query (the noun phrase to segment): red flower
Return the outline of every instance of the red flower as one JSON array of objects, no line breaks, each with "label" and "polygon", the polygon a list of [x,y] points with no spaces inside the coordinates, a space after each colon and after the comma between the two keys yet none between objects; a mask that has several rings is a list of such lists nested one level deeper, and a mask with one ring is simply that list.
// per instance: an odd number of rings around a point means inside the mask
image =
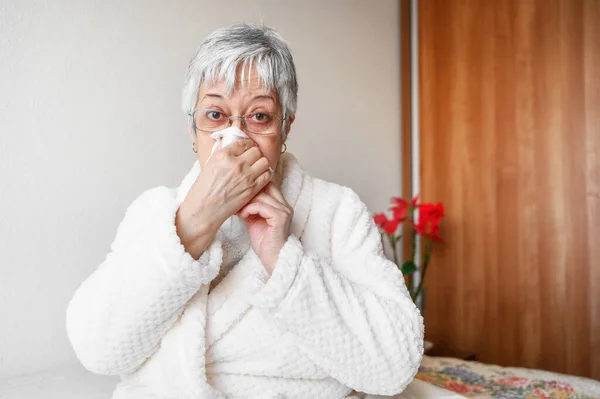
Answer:
[{"label": "red flower", "polygon": [[416,195],[410,203],[403,198],[397,197],[392,197],[393,206],[389,209],[393,212],[394,219],[398,220],[402,223],[407,217],[407,213],[413,208],[418,207],[418,195]]},{"label": "red flower", "polygon": [[373,217],[375,223],[379,228],[383,229],[386,233],[391,234],[395,233],[400,223],[399,220],[392,219],[388,219],[386,215],[382,213],[376,213]]},{"label": "red flower", "polygon": [[375,223],[378,227],[383,228],[383,227],[388,220],[385,214],[381,213],[378,213],[373,216],[373,218]]},{"label": "red flower", "polygon": [[429,203],[419,205],[419,209],[421,214],[425,214],[428,219],[436,224],[440,222],[444,215],[444,208],[442,203],[435,203],[437,204]]},{"label": "red flower", "polygon": [[419,212],[418,222],[414,224],[415,229],[417,233],[426,236],[435,241],[442,241],[438,234],[440,230],[439,225],[444,215],[444,209],[443,204],[439,203],[435,204],[432,203],[418,204]]},{"label": "red flower", "polygon": [[408,202],[402,198],[397,197],[393,197],[392,200],[395,205],[390,208],[390,209],[393,213],[394,217],[394,219],[402,222],[406,219],[406,215],[408,211],[410,206]]},{"label": "red flower", "polygon": [[386,233],[391,234],[395,233],[400,223],[400,221],[398,220],[389,220],[384,224],[383,229]]}]

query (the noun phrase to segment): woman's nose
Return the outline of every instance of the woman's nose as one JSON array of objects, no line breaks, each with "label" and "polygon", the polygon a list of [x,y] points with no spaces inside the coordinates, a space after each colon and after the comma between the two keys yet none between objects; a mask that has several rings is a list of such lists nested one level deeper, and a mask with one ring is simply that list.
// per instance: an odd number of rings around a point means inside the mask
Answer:
[{"label": "woman's nose", "polygon": [[237,118],[237,117],[235,118],[231,118],[230,121],[230,126],[234,126],[243,131],[245,131],[245,126],[244,126],[242,118]]}]

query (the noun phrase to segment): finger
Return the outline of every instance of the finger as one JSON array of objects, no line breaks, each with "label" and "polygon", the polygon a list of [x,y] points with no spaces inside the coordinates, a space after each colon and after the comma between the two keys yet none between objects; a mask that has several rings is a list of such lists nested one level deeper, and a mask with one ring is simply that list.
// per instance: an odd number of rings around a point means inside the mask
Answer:
[{"label": "finger", "polygon": [[[249,203],[258,202],[263,202],[287,213],[291,212],[290,211],[286,203],[280,201],[267,193],[262,191],[249,201]],[[268,186],[272,183],[268,183],[267,186]]]},{"label": "finger", "polygon": [[254,202],[245,206],[239,213],[239,217],[242,219],[246,219],[251,216],[257,215],[265,219],[270,226],[275,225],[277,220],[284,220],[287,216],[283,211],[263,202]]},{"label": "finger", "polygon": [[272,174],[272,172],[267,169],[266,171],[265,171],[259,176],[255,179],[255,193],[257,193],[261,191],[269,182],[271,178]]},{"label": "finger", "polygon": [[[253,177],[257,177],[261,175],[266,171],[268,172],[272,175],[272,170],[270,170],[270,165],[268,159],[263,156],[257,160],[250,168]],[[269,176],[269,181],[271,177],[271,176]]]},{"label": "finger", "polygon": [[239,139],[226,146],[221,149],[227,152],[232,155],[239,156],[245,152],[249,149],[257,145],[253,140],[249,139]]},{"label": "finger", "polygon": [[263,156],[262,153],[258,147],[259,146],[255,146],[250,148],[238,157],[241,161],[250,166],[254,164],[256,162]]}]

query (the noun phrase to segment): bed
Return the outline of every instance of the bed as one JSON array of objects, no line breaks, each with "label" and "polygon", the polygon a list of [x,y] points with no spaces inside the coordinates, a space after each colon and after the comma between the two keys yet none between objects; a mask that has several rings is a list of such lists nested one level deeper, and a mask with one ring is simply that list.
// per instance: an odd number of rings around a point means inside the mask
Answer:
[{"label": "bed", "polygon": [[539,370],[522,368],[511,368],[452,358],[425,356],[416,378],[420,380],[454,392],[468,398],[490,398],[501,399],[524,398],[531,399],[536,398],[569,399],[600,399],[600,382],[590,379]]}]

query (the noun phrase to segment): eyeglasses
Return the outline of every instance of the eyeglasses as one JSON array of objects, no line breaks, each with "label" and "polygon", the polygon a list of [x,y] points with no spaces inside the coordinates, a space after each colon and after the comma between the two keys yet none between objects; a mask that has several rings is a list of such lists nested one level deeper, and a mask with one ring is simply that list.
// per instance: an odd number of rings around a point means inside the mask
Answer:
[{"label": "eyeglasses", "polygon": [[217,131],[222,130],[231,126],[235,118],[241,119],[242,126],[248,132],[260,135],[271,135],[280,133],[285,119],[281,116],[275,113],[265,112],[255,112],[246,114],[242,116],[230,116],[219,110],[211,109],[197,108],[189,115],[195,128],[203,132],[211,133]]}]

